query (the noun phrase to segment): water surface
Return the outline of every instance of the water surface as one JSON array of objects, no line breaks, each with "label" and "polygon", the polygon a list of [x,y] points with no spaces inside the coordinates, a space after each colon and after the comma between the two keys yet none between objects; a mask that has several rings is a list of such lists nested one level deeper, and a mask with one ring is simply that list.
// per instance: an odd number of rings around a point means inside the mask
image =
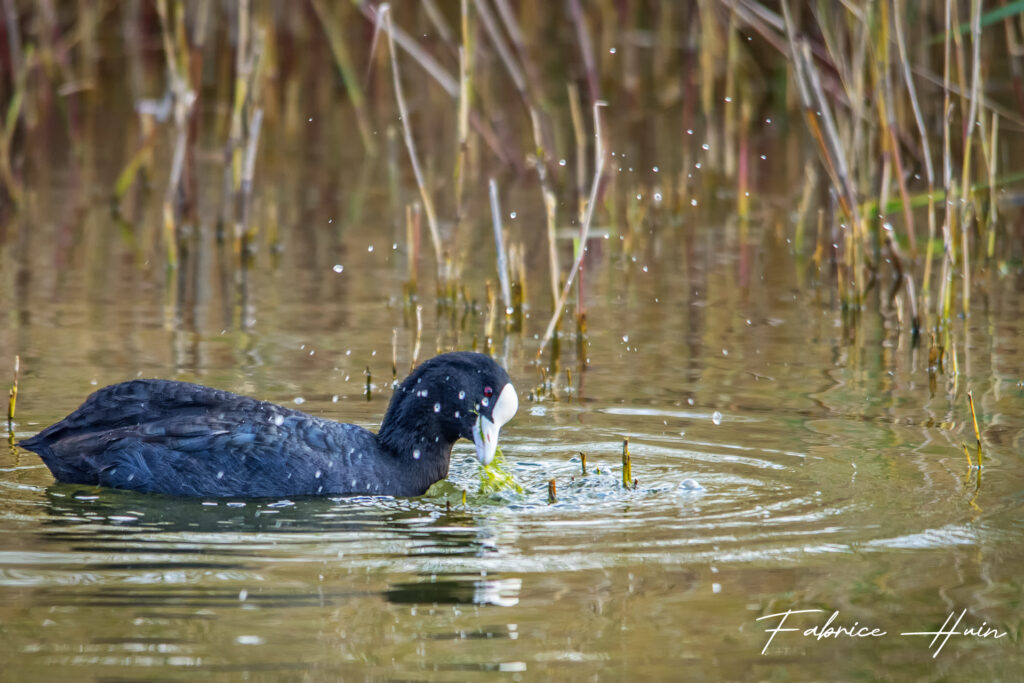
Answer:
[{"label": "water surface", "polygon": [[[777,134],[765,124],[754,131],[772,169],[760,172],[757,219],[746,226],[736,221],[730,195],[709,190],[696,210],[656,205],[635,230],[612,217],[595,229],[584,271],[588,342],[581,356],[567,322],[551,395],[533,359],[550,310],[541,200],[531,178],[501,175],[509,233],[526,247],[529,312],[523,331],[497,332],[491,349],[521,391],[520,413],[501,434],[504,453],[526,494],[487,501],[473,495],[479,479],[470,444],[455,447],[450,479],[469,499],[406,499],[184,500],[57,484],[34,455],[13,447],[0,449],[0,680],[24,680],[369,679],[462,681],[497,677],[527,680],[1014,679],[1021,669],[1024,484],[1024,279],[1017,261],[981,277],[970,317],[957,326],[957,367],[930,374],[926,340],[915,347],[906,315],[891,305],[880,283],[856,317],[840,312],[831,267],[797,254],[777,222],[803,167],[788,163]],[[15,436],[25,438],[69,412],[99,386],[138,376],[197,381],[375,429],[390,398],[392,331],[397,330],[399,375],[411,366],[415,322],[402,294],[410,255],[400,207],[417,196],[409,178],[394,198],[384,158],[369,161],[351,140],[352,116],[304,101],[319,132],[287,133],[268,118],[257,174],[258,247],[243,280],[215,236],[220,140],[210,131],[202,138],[203,208],[193,249],[168,275],[159,241],[160,191],[138,201],[131,221],[112,217],[106,198],[135,138],[95,125],[91,157],[75,164],[59,142],[37,152],[29,205],[0,235],[0,363],[18,353],[23,361]],[[458,233],[466,290],[477,306],[437,311],[426,235],[421,263],[422,355],[486,345],[485,280],[494,278],[494,250],[482,173],[472,187],[470,218]],[[609,117],[635,183],[654,189],[678,162],[663,156],[682,139],[676,108],[663,111],[648,129]],[[821,609],[786,624],[809,629],[839,610],[836,624],[878,627],[886,637],[817,639],[781,632],[766,651],[765,616],[789,610]],[[930,637],[898,634],[936,629],[962,609],[964,626],[985,623],[1007,634],[1000,639],[952,637],[937,656]],[[974,447],[965,391],[973,390],[984,443],[984,469],[969,468],[961,443]],[[629,437],[636,489],[620,486],[620,457],[623,438]],[[447,170],[454,145],[448,128],[427,155]],[[134,126],[130,108],[114,98],[102,109],[107,120]],[[546,485],[555,478],[559,500],[549,504]],[[571,257],[571,239],[562,239],[563,268]],[[272,224],[280,231],[280,250],[269,243]]]}]

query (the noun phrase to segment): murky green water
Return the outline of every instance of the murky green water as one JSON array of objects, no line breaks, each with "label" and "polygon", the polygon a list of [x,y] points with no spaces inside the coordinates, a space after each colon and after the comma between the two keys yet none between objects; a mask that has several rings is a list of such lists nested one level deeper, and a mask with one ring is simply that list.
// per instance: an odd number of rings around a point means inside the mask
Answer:
[{"label": "murky green water", "polygon": [[[854,345],[833,306],[819,290],[795,288],[796,265],[770,234],[762,234],[749,289],[736,285],[738,264],[719,226],[698,228],[685,248],[602,270],[590,277],[590,366],[558,400],[527,401],[504,433],[504,449],[528,495],[512,502],[446,510],[440,501],[377,499],[219,502],[168,499],[56,484],[33,454],[5,448],[1,456],[0,607],[4,678],[193,679],[199,670],[228,678],[374,677],[461,680],[493,672],[574,679],[598,677],[795,678],[1015,677],[1020,659],[1024,394],[1023,310],[1013,277],[993,282],[989,304],[972,321],[958,381],[974,388],[988,445],[982,478],[967,469],[963,453],[965,406],[949,402],[946,376],[931,396],[923,357],[886,317],[870,310],[862,316]],[[224,328],[216,285],[191,311],[202,324],[168,327],[160,287],[95,210],[85,218],[83,242],[109,239],[112,256],[102,270],[80,255],[58,271],[46,265],[62,255],[60,247],[34,251],[32,285],[20,305],[11,300],[2,346],[23,354],[18,434],[25,437],[70,410],[94,387],[138,374],[193,379],[369,426],[377,424],[389,393],[391,329],[400,328],[400,364],[408,363],[410,334],[387,294],[400,290],[399,254],[373,231],[354,225],[336,248],[346,267],[340,276],[296,247],[251,273],[253,326],[246,332]],[[871,624],[890,633],[885,638],[820,641],[782,632],[766,654],[763,616],[790,609],[828,609],[795,625],[809,628],[840,609],[839,624]],[[934,660],[927,636],[896,636],[896,632],[935,630],[952,610],[1009,632],[1003,639],[952,638]],[[522,393],[539,383],[532,336],[511,336],[496,346]],[[469,444],[456,447],[451,480],[473,491],[477,475]],[[622,491],[618,483],[621,437],[630,436],[637,491]],[[428,308],[424,346],[431,348],[447,334]],[[368,364],[379,387],[369,403],[362,394]],[[554,476],[561,500],[549,506],[545,483]],[[576,451],[588,453],[590,475],[582,478]],[[463,334],[481,333],[483,316],[474,316]],[[4,272],[18,269],[6,248]],[[34,238],[50,242],[45,223]],[[703,490],[680,488],[691,477]],[[125,282],[139,295],[125,301]]]},{"label": "murky green water", "polygon": [[[1013,680],[1024,665],[1021,567],[1024,560],[1024,277],[1013,263],[1004,275],[982,275],[957,351],[957,373],[928,374],[927,344],[913,348],[909,327],[875,287],[865,311],[852,320],[839,313],[832,271],[795,256],[773,209],[793,201],[786,188],[803,178],[767,127],[758,199],[768,208],[749,227],[737,226],[728,195],[688,212],[653,209],[640,232],[598,225],[585,272],[589,361],[583,369],[567,338],[553,397],[521,402],[520,413],[503,431],[503,450],[526,495],[493,502],[372,498],[277,501],[182,500],[57,484],[33,453],[0,448],[0,680],[298,680],[655,679],[696,680]],[[166,279],[159,242],[160,188],[127,224],[112,220],[105,198],[138,132],[113,132],[98,120],[134,122],[127,105],[113,101],[89,122],[91,156],[76,166],[57,142],[40,151],[28,208],[0,235],[0,363],[20,353],[22,365],[16,436],[25,438],[73,409],[95,388],[138,375],[192,380],[301,408],[314,414],[375,428],[390,396],[392,330],[397,329],[399,368],[409,367],[415,326],[401,304],[408,254],[383,158],[371,163],[351,143],[352,120],[311,109],[319,134],[283,133],[268,122],[258,173],[257,221],[263,232],[241,296],[228,255],[213,238],[220,153],[212,133],[201,167],[209,181],[198,248]],[[523,332],[498,333],[493,348],[525,399],[543,381],[533,359],[550,310],[540,197],[532,180],[503,178],[510,232],[527,245],[531,311]],[[662,157],[680,138],[672,109],[646,128],[612,119],[627,173],[652,190],[677,160]],[[484,178],[472,186],[472,218],[459,235],[467,289],[479,302],[495,267]],[[484,344],[486,308],[440,315],[425,295],[421,355]],[[788,617],[785,628],[821,626],[838,609],[833,626],[878,628],[886,636],[816,638],[797,632],[766,633],[786,610],[822,610]],[[969,469],[960,443],[973,443],[965,390],[973,390],[985,445],[983,470]],[[927,635],[966,609],[956,631],[986,623],[1004,637],[951,636],[942,648]],[[472,493],[478,479],[469,443],[454,451],[450,480]],[[622,438],[629,437],[636,491],[619,485]],[[444,129],[435,166],[450,169],[452,130]],[[432,292],[430,251],[425,234],[421,292]],[[266,244],[272,223],[282,236],[280,254]],[[365,368],[372,370],[373,396],[365,398]],[[557,481],[558,503],[547,502],[550,478]],[[582,476],[579,451],[587,452],[589,475]]]}]

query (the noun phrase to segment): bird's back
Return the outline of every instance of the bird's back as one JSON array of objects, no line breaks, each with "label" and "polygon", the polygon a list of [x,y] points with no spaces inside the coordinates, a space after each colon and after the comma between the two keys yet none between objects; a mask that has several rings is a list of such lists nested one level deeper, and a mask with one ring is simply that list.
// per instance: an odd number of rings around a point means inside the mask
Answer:
[{"label": "bird's back", "polygon": [[103,388],[90,396],[75,412],[19,445],[38,453],[59,481],[179,495],[206,496],[291,496],[368,492],[367,488],[388,475],[390,457],[382,459],[376,436],[363,428],[322,419],[278,405],[195,384],[164,380],[135,380]]}]

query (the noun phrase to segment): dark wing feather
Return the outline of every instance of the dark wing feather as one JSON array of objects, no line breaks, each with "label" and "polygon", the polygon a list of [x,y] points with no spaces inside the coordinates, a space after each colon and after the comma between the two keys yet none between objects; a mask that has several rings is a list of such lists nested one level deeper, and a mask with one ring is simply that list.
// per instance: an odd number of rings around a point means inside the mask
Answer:
[{"label": "dark wing feather", "polygon": [[136,380],[98,390],[74,413],[19,445],[38,453],[58,480],[175,495],[208,496],[269,496],[367,492],[389,476],[390,462],[381,461],[375,435],[361,428],[325,420],[270,403],[198,385],[160,380]]}]

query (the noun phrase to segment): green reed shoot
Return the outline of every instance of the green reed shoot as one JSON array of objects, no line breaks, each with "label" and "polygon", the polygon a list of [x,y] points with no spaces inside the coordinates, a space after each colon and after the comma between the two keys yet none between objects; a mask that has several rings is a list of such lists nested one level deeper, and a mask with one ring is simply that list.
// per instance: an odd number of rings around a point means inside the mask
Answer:
[{"label": "green reed shoot", "polygon": [[632,476],[631,465],[631,456],[629,448],[629,440],[628,437],[623,440],[622,459],[622,481],[624,488],[630,488],[632,482],[634,481]]}]

